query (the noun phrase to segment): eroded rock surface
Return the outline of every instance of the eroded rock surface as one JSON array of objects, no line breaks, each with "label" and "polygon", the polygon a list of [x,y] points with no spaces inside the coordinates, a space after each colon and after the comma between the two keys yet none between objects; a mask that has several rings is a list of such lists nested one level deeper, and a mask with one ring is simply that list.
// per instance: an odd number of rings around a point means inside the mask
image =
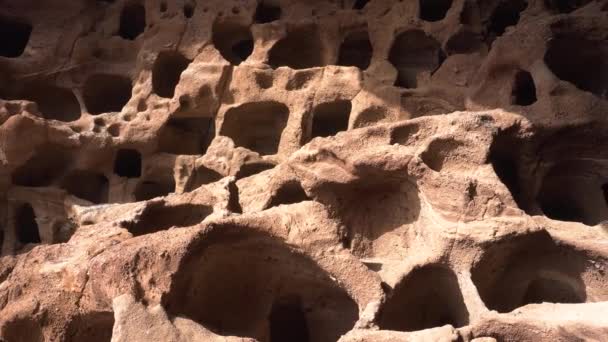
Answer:
[{"label": "eroded rock surface", "polygon": [[608,341],[608,2],[595,0],[374,0],[310,1],[288,0],[47,0],[0,0],[0,340],[9,342],[72,341],[250,341],[270,342],[461,341]]}]

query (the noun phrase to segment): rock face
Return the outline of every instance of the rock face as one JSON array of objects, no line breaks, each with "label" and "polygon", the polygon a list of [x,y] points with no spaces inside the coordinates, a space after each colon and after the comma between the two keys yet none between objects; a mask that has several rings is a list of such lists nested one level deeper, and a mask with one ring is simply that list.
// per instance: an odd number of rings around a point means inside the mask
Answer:
[{"label": "rock face", "polygon": [[46,0],[0,0],[0,340],[10,342],[71,341],[257,341],[261,342],[470,341],[607,341],[608,329],[608,2],[593,0],[313,0]]}]

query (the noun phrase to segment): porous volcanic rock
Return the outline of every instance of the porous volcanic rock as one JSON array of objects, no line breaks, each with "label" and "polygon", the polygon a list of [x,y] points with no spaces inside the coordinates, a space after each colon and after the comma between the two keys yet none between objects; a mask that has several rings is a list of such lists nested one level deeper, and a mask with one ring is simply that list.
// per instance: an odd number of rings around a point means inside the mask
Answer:
[{"label": "porous volcanic rock", "polygon": [[608,1],[587,0],[0,0],[0,340],[10,342],[257,341],[261,342],[532,341],[608,341]]}]

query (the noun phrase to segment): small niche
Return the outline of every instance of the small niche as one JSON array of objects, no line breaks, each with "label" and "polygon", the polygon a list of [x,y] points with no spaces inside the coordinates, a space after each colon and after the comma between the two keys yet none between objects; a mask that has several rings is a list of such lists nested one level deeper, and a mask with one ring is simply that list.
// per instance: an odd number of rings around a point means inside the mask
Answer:
[{"label": "small niche", "polygon": [[507,27],[517,25],[520,18],[520,13],[526,9],[528,5],[527,1],[523,0],[501,0],[495,8],[490,20],[489,26],[488,27],[489,41],[493,41],[496,37],[500,36],[505,32]]},{"label": "small niche", "polygon": [[16,58],[22,55],[29,41],[33,26],[23,21],[0,16],[0,37],[2,37],[2,44],[0,44],[0,57]]},{"label": "small niche", "polygon": [[261,0],[257,6],[254,18],[255,22],[261,24],[272,22],[280,19],[281,15],[281,10],[280,6],[271,5],[266,2],[268,1]]},{"label": "small niche", "polygon": [[249,57],[253,51],[254,47],[253,37],[249,28],[238,24],[226,22],[216,21],[213,26],[213,43],[224,59],[234,65],[238,65]]},{"label": "small niche", "polygon": [[39,110],[44,118],[54,120],[65,122],[70,122],[78,120],[81,115],[80,105],[74,93],[69,89],[60,87],[44,82],[37,82],[25,86],[23,91],[19,97],[36,103]]},{"label": "small niche", "polygon": [[535,84],[531,74],[526,71],[521,70],[516,73],[511,96],[513,104],[521,106],[527,106],[531,105],[537,101]]},{"label": "small niche", "polygon": [[83,94],[84,102],[88,112],[93,115],[111,112],[120,112],[131,98],[132,88],[131,80],[129,78],[117,75],[103,74],[97,74],[89,77],[85,83],[83,90]]},{"label": "small niche", "polygon": [[338,132],[347,130],[350,114],[352,108],[351,101],[346,100],[337,101],[324,103],[317,105],[313,111],[311,139],[317,137],[325,137],[332,136],[338,133]]},{"label": "small niche", "polygon": [[66,176],[63,179],[61,183],[61,187],[71,194],[82,199],[86,200],[95,204],[106,203],[108,202],[109,185],[108,179],[102,174],[90,171],[80,170],[76,170],[71,172]]},{"label": "small niche", "polygon": [[447,13],[452,5],[452,0],[419,0],[420,18],[425,21],[431,22],[435,22],[444,19]]},{"label": "small niche", "polygon": [[200,118],[170,118],[161,129],[159,134],[158,151],[178,155],[204,155],[208,147],[215,135],[215,124],[213,118],[204,117]]},{"label": "small niche", "polygon": [[36,221],[35,213],[33,208],[30,204],[26,203],[20,206],[16,211],[15,216],[15,220],[17,233],[17,237],[20,243],[25,244],[32,243],[34,244],[41,243],[41,239],[39,234],[38,225]]},{"label": "small niche", "polygon": [[293,295],[279,298],[273,302],[269,317],[270,333],[270,341],[285,342],[309,342],[310,340],[306,315],[302,307],[301,299],[297,296]]},{"label": "small niche", "polygon": [[191,61],[186,58],[180,53],[173,51],[162,51],[157,57],[152,70],[152,80],[153,90],[158,96],[166,98],[173,98],[177,84],[179,83],[180,77],[183,71],[187,68]]},{"label": "small niche", "polygon": [[373,49],[367,31],[362,31],[358,32],[353,32],[346,36],[339,49],[338,65],[343,66],[354,66],[362,70],[364,70],[368,68],[370,64],[373,52]]},{"label": "small niche", "polygon": [[119,176],[129,178],[136,178],[140,177],[141,173],[141,168],[142,162],[141,155],[138,151],[131,149],[119,149],[116,154],[114,164],[114,173]]},{"label": "small niche", "polygon": [[[325,65],[324,58],[324,49],[319,32],[316,26],[312,25],[308,25],[291,30],[286,37],[274,44],[269,53],[268,62],[272,68],[277,68],[281,66],[286,66],[295,69],[306,69]],[[293,52],[298,50],[298,54]]]},{"label": "small niche", "polygon": [[400,34],[395,39],[389,53],[389,61],[397,69],[398,74],[395,85],[404,88],[416,88],[418,85],[418,74],[425,72],[432,73],[439,68],[444,59],[439,42],[422,31],[418,30],[411,30]]},{"label": "small niche", "polygon": [[123,38],[129,40],[133,40],[137,38],[144,30],[146,25],[146,15],[145,8],[142,4],[136,3],[132,3],[124,6],[121,13],[120,20],[119,35]]},{"label": "small niche", "polygon": [[224,116],[224,121],[221,129],[220,134],[231,138],[237,146],[245,147],[262,155],[271,155],[277,153],[282,133],[287,123],[289,112],[288,107],[281,103],[269,101],[267,102],[256,102],[248,103],[229,109]]}]

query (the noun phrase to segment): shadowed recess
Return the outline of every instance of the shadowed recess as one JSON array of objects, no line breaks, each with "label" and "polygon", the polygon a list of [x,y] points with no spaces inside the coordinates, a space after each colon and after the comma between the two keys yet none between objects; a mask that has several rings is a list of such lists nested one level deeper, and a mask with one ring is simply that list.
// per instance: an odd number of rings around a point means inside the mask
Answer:
[{"label": "shadowed recess", "polygon": [[2,37],[2,42],[0,45],[0,56],[4,57],[13,58],[18,57],[22,55],[29,41],[32,30],[32,25],[22,20],[21,20],[0,16],[0,37]]},{"label": "shadowed recess", "polygon": [[218,334],[223,335],[251,337],[263,342],[280,341],[305,341],[334,342],[352,328],[358,317],[358,307],[345,290],[311,259],[278,239],[256,231],[232,226],[221,226],[208,233],[203,243],[186,257],[175,275],[169,291],[163,298],[162,304],[171,315],[190,318]]},{"label": "shadowed recess", "polygon": [[444,59],[439,42],[420,30],[411,30],[399,34],[395,39],[389,53],[389,62],[398,70],[398,76],[394,85],[405,88],[416,88],[418,85],[418,78],[421,73],[428,73],[429,75],[439,68]]},{"label": "shadowed recess", "polygon": [[351,102],[348,100],[340,100],[338,101],[328,102],[317,105],[314,109],[312,115],[312,127],[310,135],[311,139],[317,137],[325,137],[332,136],[342,131],[346,131],[348,128],[349,119],[352,106]]},{"label": "shadowed recess", "polygon": [[420,13],[419,14],[421,19],[426,21],[433,22],[442,20],[446,15],[448,11],[452,5],[452,0],[419,0]]},{"label": "shadowed recess", "polygon": [[[273,68],[277,68],[281,66],[286,66],[295,69],[303,69],[322,66],[326,65],[324,56],[325,50],[317,27],[313,25],[307,25],[289,31],[286,37],[277,42],[270,50],[268,60],[269,65]],[[294,53],[295,50],[299,53]]]},{"label": "shadowed recess", "polygon": [[188,203],[186,204],[168,205],[162,201],[148,204],[140,216],[135,223],[126,224],[126,228],[135,236],[155,233],[173,227],[185,227],[195,225],[203,221],[206,217],[212,213],[213,209],[205,205]]},{"label": "shadowed recess", "polygon": [[124,76],[105,74],[97,74],[89,77],[84,85],[83,92],[83,97],[86,108],[90,114],[95,115],[110,112],[120,112],[131,98],[132,88],[131,80]]},{"label": "shadowed recess", "polygon": [[238,65],[249,57],[253,51],[254,47],[253,37],[249,28],[249,27],[234,23],[221,21],[216,21],[213,26],[213,43],[224,59],[225,59],[234,65]]},{"label": "shadowed recess", "polygon": [[41,239],[39,233],[38,227],[34,210],[30,204],[26,203],[18,207],[15,213],[15,221],[17,232],[17,237],[20,243],[24,244],[31,243],[41,243]]},{"label": "shadowed recess", "polygon": [[[472,270],[472,279],[481,297],[488,308],[500,312],[509,312],[521,306],[529,304],[546,302],[555,303],[580,303],[605,300],[608,294],[601,291],[602,285],[606,280],[606,275],[601,272],[590,263],[592,256],[572,246],[556,243],[546,231],[541,231],[528,234],[505,238],[488,246]],[[593,298],[588,297],[589,292],[594,293]]]},{"label": "shadowed recess", "polygon": [[121,149],[117,151],[114,162],[114,173],[121,177],[132,178],[136,178],[140,177],[141,173],[141,163],[142,165],[141,155],[138,151],[131,149]]},{"label": "shadowed recess", "polygon": [[190,61],[181,54],[173,51],[165,51],[160,53],[157,57],[152,70],[152,81],[153,91],[159,96],[166,98],[172,98],[174,95],[176,87],[180,79],[182,72],[187,68],[190,63]]},{"label": "shadowed recess", "polygon": [[367,31],[360,31],[348,34],[344,39],[340,46],[339,51],[338,61],[337,65],[344,66],[354,66],[360,69],[364,70],[368,68],[370,64],[373,52],[373,49]]},{"label": "shadowed recess", "polygon": [[142,4],[136,3],[132,3],[124,6],[121,13],[120,20],[119,35],[123,38],[129,40],[133,40],[139,36],[144,31],[146,24],[146,15],[145,8]]},{"label": "shadowed recess", "polygon": [[256,102],[248,103],[229,109],[224,116],[224,120],[219,134],[231,138],[237,146],[243,147],[263,155],[271,155],[277,153],[282,133],[287,123],[289,113],[289,109],[283,103],[269,101],[267,102]]},{"label": "shadowed recess", "polygon": [[449,324],[457,328],[469,324],[469,314],[464,302],[457,278],[453,271],[442,266],[431,265],[414,269],[403,279],[397,284],[380,311],[379,325],[381,329],[404,331],[414,331],[437,327]]}]

